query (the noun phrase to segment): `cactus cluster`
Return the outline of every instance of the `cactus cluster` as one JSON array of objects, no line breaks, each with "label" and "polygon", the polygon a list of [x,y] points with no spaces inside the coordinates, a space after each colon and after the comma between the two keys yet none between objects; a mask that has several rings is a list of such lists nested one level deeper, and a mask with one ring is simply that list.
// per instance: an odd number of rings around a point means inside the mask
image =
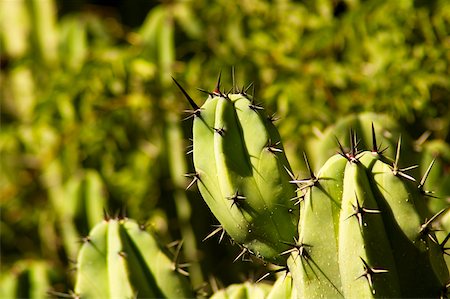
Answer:
[{"label": "cactus cluster", "polygon": [[436,238],[432,224],[434,220],[442,214],[444,209],[432,217],[428,214],[423,197],[427,192],[423,187],[424,178],[418,186],[413,185],[414,178],[407,174],[409,167],[404,169],[399,167],[400,141],[398,145],[395,161],[391,161],[383,155],[377,145],[374,134],[374,148],[370,151],[358,151],[355,135],[351,134],[351,149],[346,153],[341,146],[341,153],[329,159],[321,169],[317,176],[312,175],[309,184],[299,184],[299,189],[306,191],[301,206],[301,219],[299,225],[299,238],[288,264],[302,298],[312,298],[324,295],[328,297],[357,298],[383,297],[387,298],[414,297],[438,297],[442,295],[450,275],[443,259],[444,249]]},{"label": "cactus cluster", "polygon": [[[272,285],[264,282],[234,284],[212,294],[213,298],[447,298],[449,289],[448,248],[448,222],[450,218],[447,205],[442,201],[440,210],[432,212],[426,198],[434,197],[427,182],[435,159],[422,171],[423,177],[417,182],[412,173],[418,166],[403,167],[410,158],[400,159],[402,139],[399,126],[378,116],[371,122],[367,121],[374,115],[368,114],[344,121],[361,124],[362,143],[354,130],[339,133],[347,136],[350,142],[346,149],[337,138],[336,153],[326,160],[316,173],[304,154],[309,177],[301,180],[294,176],[284,151],[280,136],[272,120],[247,92],[248,88],[234,89],[227,94],[220,90],[220,75],[218,82],[202,106],[198,106],[182,87],[175,81],[193,108],[188,118],[193,118],[193,163],[196,171],[187,175],[191,180],[187,189],[196,183],[204,200],[220,224],[207,238],[216,233],[226,234],[243,249],[236,259],[247,253],[279,267],[272,272],[285,272]],[[124,217],[112,218],[106,215],[104,220],[95,226],[85,238],[77,259],[77,276],[73,295],[78,298],[190,298],[195,294],[186,277],[187,273],[178,262],[179,247],[173,258],[156,241],[144,226]],[[393,132],[398,138],[396,144],[388,139],[389,151],[377,139],[377,132]],[[329,152],[331,133],[327,133],[327,138],[321,143],[316,143],[319,159],[320,151]],[[443,221],[444,232],[436,232],[437,221]]]},{"label": "cactus cluster", "polygon": [[[350,146],[346,151],[338,140],[334,147],[339,149],[336,154],[327,160],[316,176],[305,157],[310,176],[307,180],[294,178],[284,151],[279,134],[264,111],[244,89],[225,93],[220,90],[220,81],[202,106],[198,106],[182,87],[175,81],[193,108],[190,112],[193,119],[193,158],[195,171],[192,175],[205,201],[228,235],[246,251],[268,261],[276,263],[291,272],[298,298],[439,297],[447,297],[449,274],[444,258],[448,236],[441,242],[436,238],[434,223],[447,211],[448,205],[434,215],[429,212],[425,198],[433,194],[424,186],[431,167],[426,170],[421,181],[417,183],[412,173],[417,166],[401,168],[400,164],[413,159],[413,155],[400,161],[401,134],[395,122],[376,117],[368,123],[369,117],[345,121],[360,124],[365,147],[372,143],[372,150],[360,150],[361,145],[354,130],[346,128]],[[399,138],[396,146],[389,135],[387,152],[394,153],[395,159],[390,158],[385,149],[377,141],[376,125],[379,132],[395,131]],[[316,155],[331,148],[329,138],[316,149]],[[299,227],[291,228],[295,221]]]}]

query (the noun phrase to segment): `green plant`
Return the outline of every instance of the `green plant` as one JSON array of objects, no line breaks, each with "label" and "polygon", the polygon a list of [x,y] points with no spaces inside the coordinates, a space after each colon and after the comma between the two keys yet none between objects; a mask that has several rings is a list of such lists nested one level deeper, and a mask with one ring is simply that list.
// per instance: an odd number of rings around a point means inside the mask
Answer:
[{"label": "green plant", "polygon": [[[400,168],[400,136],[393,160],[387,157],[377,140],[373,123],[370,133],[372,144],[372,151],[360,151],[355,131],[350,131],[350,148],[347,152],[338,140],[340,152],[328,160],[316,177],[305,157],[311,178],[299,180],[293,177],[281,146],[281,142],[275,128],[254,101],[244,90],[237,93],[224,93],[220,91],[220,76],[217,86],[200,108],[180,85],[175,81],[193,108],[191,112],[194,118],[193,137],[194,168],[193,182],[198,182],[200,192],[225,231],[248,252],[264,259],[283,265],[283,256],[289,253],[288,267],[291,272],[300,298],[335,297],[355,298],[380,297],[434,297],[446,295],[449,273],[443,257],[446,251],[434,234],[434,221],[445,212],[445,208],[433,216],[428,212],[424,197],[430,193],[424,187],[429,170],[417,186],[413,184],[416,180],[406,172],[417,167]],[[292,207],[295,203],[300,205],[300,218],[298,231],[286,230],[283,235],[272,233],[285,223],[291,223]],[[297,197],[292,194],[292,187],[286,186],[288,173],[291,183],[297,184]],[[268,197],[258,197],[253,194],[263,194]]]},{"label": "green plant", "polygon": [[289,184],[288,172],[290,168],[284,153],[279,134],[269,118],[260,111],[261,109],[244,90],[233,93],[225,94],[220,91],[220,75],[217,86],[202,106],[198,107],[182,88],[178,85],[187,97],[193,108],[192,114],[194,118],[193,131],[193,158],[195,170],[192,180],[198,182],[199,189],[207,204],[231,238],[243,247],[243,253],[248,251],[265,260],[283,264],[286,256],[278,254],[288,249],[288,244],[295,233],[298,220],[298,213],[291,199],[295,197],[295,187]]},{"label": "green plant", "polygon": [[79,253],[77,263],[77,275],[74,293],[80,298],[190,298],[193,294],[188,279],[184,276],[185,272],[177,262],[179,250],[173,259],[169,258],[168,253],[163,250],[151,234],[145,231],[145,226],[139,224],[132,220],[123,218],[112,219],[108,218],[94,227],[88,236],[83,239],[84,243]]}]

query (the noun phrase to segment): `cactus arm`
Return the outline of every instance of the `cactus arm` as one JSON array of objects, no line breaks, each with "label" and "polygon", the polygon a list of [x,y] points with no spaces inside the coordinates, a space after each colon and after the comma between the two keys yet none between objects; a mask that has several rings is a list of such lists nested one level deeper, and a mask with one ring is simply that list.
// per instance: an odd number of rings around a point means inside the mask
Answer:
[{"label": "cactus arm", "polygon": [[291,271],[300,297],[305,298],[317,298],[323,296],[329,298],[343,297],[338,262],[338,242],[339,220],[341,200],[343,189],[342,181],[347,160],[339,155],[335,155],[327,161],[318,174],[318,183],[306,194],[305,199],[302,203],[301,214],[299,229],[300,232],[299,241],[307,245],[305,249],[307,251],[306,256],[302,256],[297,253],[288,260],[288,264]]},{"label": "cactus arm", "polygon": [[145,298],[150,298],[154,297],[161,298],[188,298],[193,296],[187,278],[179,275],[176,271],[176,266],[174,262],[163,252],[158,244],[151,234],[141,229],[136,222],[128,221],[124,225],[124,231],[126,231],[127,237],[131,246],[138,257],[141,267],[146,270],[146,276],[145,284],[150,285],[150,289],[147,295],[142,292],[145,285],[140,284],[139,295]]},{"label": "cactus arm", "polygon": [[108,244],[107,259],[108,276],[109,280],[110,298],[132,298],[136,295],[130,282],[127,266],[127,258],[131,253],[125,252],[120,235],[120,221],[109,221],[107,240]]},{"label": "cactus arm", "polygon": [[339,263],[344,293],[345,297],[358,298],[400,297],[400,290],[397,276],[397,272],[389,241],[386,235],[381,216],[374,211],[379,211],[378,206],[372,193],[365,167],[359,163],[349,162],[346,167],[344,178],[344,189],[343,193],[339,235]]},{"label": "cactus arm", "polygon": [[[74,291],[82,298],[110,298],[109,288],[108,269],[106,266],[107,248],[107,240],[108,222],[104,220],[103,222],[94,227],[90,234],[86,239],[85,243],[81,248],[78,256],[77,265],[77,272],[76,283]],[[91,279],[95,276],[95,280]]]}]

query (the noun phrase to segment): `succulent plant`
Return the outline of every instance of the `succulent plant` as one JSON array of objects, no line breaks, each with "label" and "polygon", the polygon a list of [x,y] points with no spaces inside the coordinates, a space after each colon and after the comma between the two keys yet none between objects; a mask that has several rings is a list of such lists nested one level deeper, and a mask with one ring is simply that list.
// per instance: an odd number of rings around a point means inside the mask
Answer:
[{"label": "succulent plant", "polygon": [[443,258],[443,247],[435,237],[433,223],[445,210],[430,217],[425,204],[423,185],[413,185],[414,178],[406,173],[409,168],[399,168],[400,140],[397,148],[396,157],[393,162],[382,154],[377,146],[375,136],[373,151],[358,151],[356,136],[351,133],[351,151],[345,152],[341,146],[341,153],[330,158],[321,169],[317,176],[312,174],[308,183],[300,185],[300,189],[306,193],[301,205],[299,235],[294,245],[288,264],[293,276],[300,298],[332,297],[355,298],[385,297],[389,298],[412,297],[440,297],[447,291],[445,286],[449,279],[449,274]]},{"label": "succulent plant", "polygon": [[192,176],[194,181],[198,182],[198,187],[204,199],[224,230],[243,248],[242,253],[249,252],[265,260],[283,265],[287,257],[279,254],[289,248],[287,244],[297,232],[298,210],[291,199],[296,196],[295,187],[289,184],[289,164],[284,153],[279,134],[270,119],[245,90],[225,94],[220,91],[220,75],[216,89],[208,94],[207,100],[201,107],[197,106],[190,96],[178,85],[193,107],[192,114],[194,118],[193,131],[193,157],[195,172]]},{"label": "succulent plant", "polygon": [[[220,75],[217,86],[202,106],[198,106],[182,87],[175,81],[193,108],[190,112],[193,119],[193,158],[195,170],[190,187],[195,181],[204,199],[220,223],[223,230],[247,252],[286,268],[285,257],[289,256],[287,267],[291,273],[298,298],[312,298],[433,297],[446,296],[448,291],[449,273],[443,257],[447,252],[448,236],[440,243],[435,234],[437,219],[444,214],[448,206],[433,215],[428,210],[424,197],[432,194],[424,186],[430,171],[430,166],[419,183],[413,177],[416,166],[400,167],[418,155],[412,152],[412,143],[406,135],[409,157],[400,159],[402,135],[399,125],[389,118],[372,114],[364,114],[347,119],[338,125],[339,131],[329,130],[324,141],[313,148],[318,163],[330,156],[329,152],[339,133],[350,138],[350,148],[346,151],[338,140],[338,153],[327,160],[316,176],[305,155],[309,178],[299,180],[293,175],[283,151],[279,134],[263,110],[244,89],[227,93],[220,92]],[[388,134],[389,151],[376,140],[377,132]],[[233,294],[247,294],[254,286],[233,287]],[[358,140],[354,130],[349,130],[349,124],[355,124],[363,136],[363,141]],[[371,144],[372,150],[359,151],[360,147]],[[300,205],[300,216],[296,212],[295,205]],[[374,124],[380,124],[383,128],[376,130]],[[298,230],[291,227],[298,220]],[[398,138],[397,147],[391,138]],[[394,159],[389,158],[389,153],[394,154]],[[296,185],[296,189],[288,184]]]},{"label": "succulent plant", "polygon": [[118,219],[107,218],[102,222],[96,225],[84,240],[77,261],[77,274],[74,292],[78,298],[188,298],[194,296],[187,278],[183,274],[187,274],[177,262],[177,256],[172,260],[149,232],[145,231],[145,227],[132,220],[124,218]]}]

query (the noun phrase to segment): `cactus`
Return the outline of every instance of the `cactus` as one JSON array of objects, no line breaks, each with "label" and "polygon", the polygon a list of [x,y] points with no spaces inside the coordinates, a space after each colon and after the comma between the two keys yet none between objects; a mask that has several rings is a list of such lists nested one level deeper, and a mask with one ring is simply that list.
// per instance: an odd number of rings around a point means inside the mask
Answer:
[{"label": "cactus", "polygon": [[47,298],[56,274],[49,263],[43,260],[22,260],[15,263],[11,269],[9,269],[9,273],[3,273],[0,277],[0,298],[30,298],[32,299]]},{"label": "cactus", "polygon": [[187,278],[180,274],[186,274],[176,260],[172,261],[157,243],[152,235],[145,231],[145,227],[139,225],[135,221],[128,219],[106,219],[94,227],[88,237],[84,238],[84,242],[78,256],[76,282],[74,291],[78,298],[182,298],[194,297]]},{"label": "cactus", "polygon": [[291,299],[297,298],[296,290],[293,284],[291,275],[288,273],[285,275],[283,275],[277,278],[273,285],[263,282],[257,283],[246,282],[238,284],[233,284],[224,289],[219,290],[214,293],[211,297],[211,299],[252,299],[256,298],[265,299],[276,299],[280,298]]},{"label": "cactus", "polygon": [[438,297],[447,292],[445,285],[449,279],[449,274],[443,258],[443,248],[438,242],[434,233],[433,222],[442,214],[444,210],[432,217],[428,214],[423,197],[425,192],[422,185],[413,186],[414,179],[406,173],[411,167],[405,169],[399,168],[400,139],[397,148],[396,157],[393,163],[382,154],[376,143],[374,131],[372,126],[374,145],[372,151],[358,152],[355,134],[351,134],[351,151],[345,153],[341,145],[341,152],[328,160],[317,175],[312,177],[309,183],[299,188],[306,191],[304,199],[301,203],[299,237],[292,250],[292,254],[288,262],[300,298],[331,297],[335,298],[408,297]]},{"label": "cactus", "polygon": [[[350,115],[338,120],[337,123],[329,127],[317,136],[306,141],[307,150],[309,161],[313,170],[318,171],[330,156],[336,154],[336,139],[341,140],[350,140],[349,128],[351,128],[359,134],[359,146],[362,148],[369,148],[372,143],[371,123],[374,125],[376,135],[383,137],[383,142],[380,146],[380,150],[383,150],[385,155],[391,157],[395,155],[396,142],[401,135],[405,146],[413,147],[413,141],[397,122],[392,118],[387,115],[370,112],[364,112]],[[419,155],[413,151],[408,151],[402,155],[402,163],[409,164],[418,161]]]},{"label": "cactus", "polygon": [[287,244],[297,232],[298,211],[291,200],[296,196],[294,187],[290,184],[287,170],[291,168],[285,156],[278,131],[262,110],[244,90],[230,94],[225,94],[220,91],[220,75],[216,89],[211,93],[202,107],[198,107],[180,85],[176,82],[193,107],[192,115],[194,116],[193,133],[193,158],[195,170],[193,176],[204,199],[215,216],[232,239],[243,247],[242,253],[249,252],[265,260],[284,265],[287,256],[279,254],[289,248]]}]

